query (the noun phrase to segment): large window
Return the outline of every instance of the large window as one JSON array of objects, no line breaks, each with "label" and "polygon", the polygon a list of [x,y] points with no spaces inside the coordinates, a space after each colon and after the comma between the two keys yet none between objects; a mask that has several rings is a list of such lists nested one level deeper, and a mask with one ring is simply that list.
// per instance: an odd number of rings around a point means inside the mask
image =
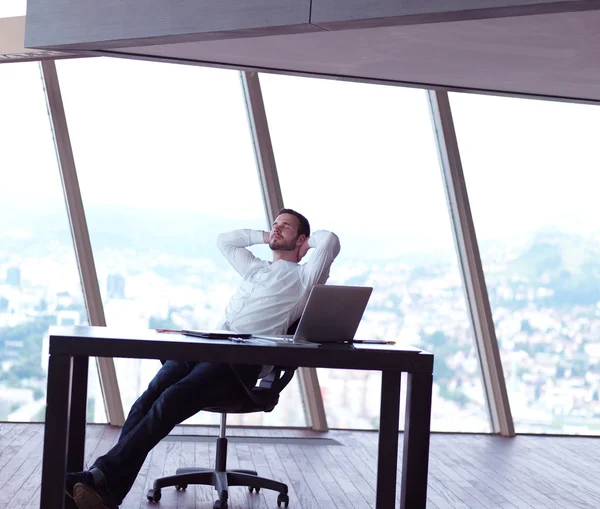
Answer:
[{"label": "large window", "polygon": [[26,0],[3,0],[0,4],[0,18],[20,16],[24,16],[26,13]]},{"label": "large window", "polygon": [[[408,89],[261,74],[263,93],[285,204],[306,214],[314,229],[334,230],[341,239],[341,254],[334,264],[329,283],[374,286],[374,291],[356,336],[364,338],[382,338],[420,347],[435,353],[434,396],[431,427],[437,430],[488,431],[489,425],[483,391],[458,268],[425,92]],[[329,426],[339,428],[376,428],[379,416],[380,376],[373,372],[330,370],[319,369],[319,375]]]},{"label": "large window", "polygon": [[[85,324],[87,320],[68,222],[38,64],[33,62],[0,65],[0,139],[3,145],[0,154],[0,421],[40,421],[44,420],[49,326]],[[96,369],[91,367],[88,420],[106,420],[99,389]]]},{"label": "large window", "polygon": [[[251,228],[264,230],[267,226],[239,76],[237,72],[176,65],[101,58],[61,61],[57,64],[108,325],[131,328],[208,328],[220,326],[225,307],[239,280],[237,273],[229,267],[216,248],[217,233],[237,228]],[[161,365],[157,361],[115,359],[118,379],[126,413]],[[230,423],[304,426],[306,421],[295,382],[274,412],[231,416]],[[218,423],[219,415],[201,412],[187,422],[193,423]],[[253,249],[261,256],[271,255],[265,245]]]},{"label": "large window", "polygon": [[597,147],[600,107],[593,106],[459,94],[451,94],[451,102],[468,190],[498,339],[511,407],[517,432],[568,433],[598,434],[600,430],[600,211],[597,194],[600,187],[600,166]]}]

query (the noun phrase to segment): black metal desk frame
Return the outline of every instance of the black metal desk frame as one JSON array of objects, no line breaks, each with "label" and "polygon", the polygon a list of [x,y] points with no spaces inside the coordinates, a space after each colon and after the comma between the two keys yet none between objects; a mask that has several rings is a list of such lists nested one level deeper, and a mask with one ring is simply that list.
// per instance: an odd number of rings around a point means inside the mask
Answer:
[{"label": "black metal desk frame", "polygon": [[142,331],[138,334],[101,327],[53,327],[50,332],[48,381],[40,509],[60,509],[65,506],[64,485],[66,471],[82,471],[84,462],[89,357],[113,357],[180,360],[198,360],[233,363],[316,367],[342,369],[374,370],[382,372],[380,421],[378,451],[376,498],[376,509],[395,509],[401,373],[407,372],[407,390],[401,480],[400,509],[426,509],[433,365],[433,355],[415,349],[384,345],[324,345],[319,347],[278,344],[235,343],[227,341],[201,340],[180,335],[160,335],[152,331]]}]

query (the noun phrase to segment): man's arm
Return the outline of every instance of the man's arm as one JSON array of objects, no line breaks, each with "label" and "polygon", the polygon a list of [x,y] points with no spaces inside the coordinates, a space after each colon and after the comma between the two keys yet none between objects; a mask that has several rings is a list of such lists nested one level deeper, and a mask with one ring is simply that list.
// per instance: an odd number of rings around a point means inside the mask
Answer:
[{"label": "man's arm", "polygon": [[217,239],[217,246],[221,252],[236,271],[243,276],[248,270],[256,258],[253,253],[246,248],[252,245],[265,243],[265,232],[257,230],[241,229],[225,233],[220,234]]},{"label": "man's arm", "polygon": [[325,284],[329,276],[330,267],[334,260],[340,252],[340,242],[338,237],[333,233],[325,230],[321,230],[313,233],[308,240],[308,248],[315,248],[309,260],[303,266],[303,279],[308,288],[316,284]]}]

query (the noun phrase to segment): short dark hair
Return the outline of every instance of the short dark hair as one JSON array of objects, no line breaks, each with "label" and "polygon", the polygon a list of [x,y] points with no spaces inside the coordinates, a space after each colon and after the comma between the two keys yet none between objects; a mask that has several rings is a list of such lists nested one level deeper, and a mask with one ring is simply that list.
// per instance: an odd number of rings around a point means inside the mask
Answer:
[{"label": "short dark hair", "polygon": [[299,220],[298,235],[306,235],[308,238],[310,235],[310,224],[306,217],[298,212],[292,209],[286,208],[282,208],[278,213],[278,215],[285,214],[289,214],[295,216]]}]

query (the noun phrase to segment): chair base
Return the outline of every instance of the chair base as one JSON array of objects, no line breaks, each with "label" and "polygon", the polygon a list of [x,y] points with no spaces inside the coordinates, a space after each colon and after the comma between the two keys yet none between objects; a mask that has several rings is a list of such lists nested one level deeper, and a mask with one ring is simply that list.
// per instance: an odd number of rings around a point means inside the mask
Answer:
[{"label": "chair base", "polygon": [[148,500],[158,502],[161,497],[161,488],[174,486],[178,489],[186,489],[188,484],[193,484],[213,486],[218,493],[219,499],[214,505],[214,509],[227,509],[229,486],[247,486],[250,492],[254,491],[258,492],[262,488],[280,492],[277,499],[277,505],[287,507],[289,503],[288,488],[286,484],[273,480],[261,477],[255,471],[239,469],[221,471],[202,468],[178,468],[175,475],[160,478],[154,481],[153,486],[147,495]]}]

